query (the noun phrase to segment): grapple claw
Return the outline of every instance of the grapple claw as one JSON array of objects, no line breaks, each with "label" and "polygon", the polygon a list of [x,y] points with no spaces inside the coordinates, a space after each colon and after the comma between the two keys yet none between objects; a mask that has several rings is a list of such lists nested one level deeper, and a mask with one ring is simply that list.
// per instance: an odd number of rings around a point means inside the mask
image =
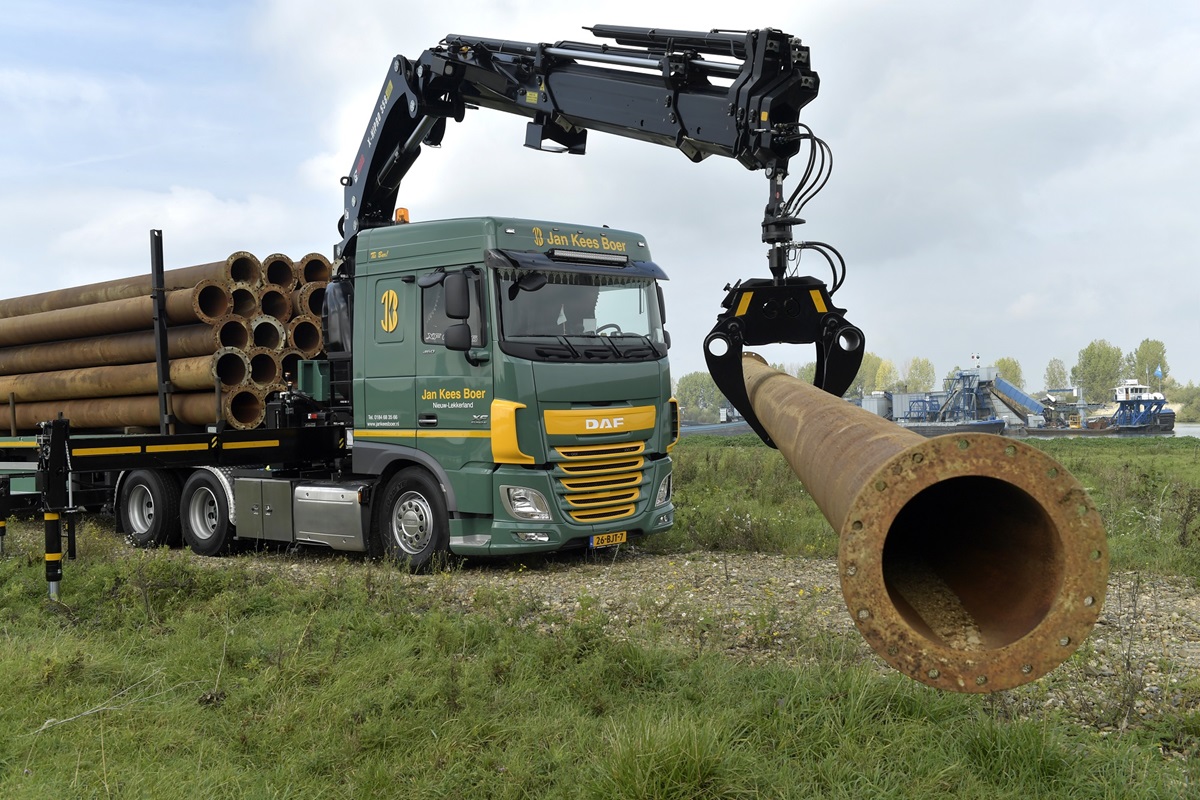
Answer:
[{"label": "grapple claw", "polygon": [[751,279],[729,287],[716,323],[704,342],[707,366],[718,388],[766,444],[774,447],[771,437],[756,416],[747,395],[742,369],[742,347],[777,343],[816,344],[815,386],[840,397],[852,383],[865,353],[865,337],[859,329],[845,320],[844,309],[833,306],[826,284],[816,278],[793,276],[779,280]]}]

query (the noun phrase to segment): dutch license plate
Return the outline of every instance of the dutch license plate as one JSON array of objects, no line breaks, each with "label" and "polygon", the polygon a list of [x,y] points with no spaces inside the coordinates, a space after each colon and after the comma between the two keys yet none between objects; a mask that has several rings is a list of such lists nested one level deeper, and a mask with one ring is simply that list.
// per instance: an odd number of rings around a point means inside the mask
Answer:
[{"label": "dutch license plate", "polygon": [[590,537],[590,545],[594,548],[599,548],[617,545],[626,542],[627,538],[627,531],[620,531],[603,534],[598,534]]}]

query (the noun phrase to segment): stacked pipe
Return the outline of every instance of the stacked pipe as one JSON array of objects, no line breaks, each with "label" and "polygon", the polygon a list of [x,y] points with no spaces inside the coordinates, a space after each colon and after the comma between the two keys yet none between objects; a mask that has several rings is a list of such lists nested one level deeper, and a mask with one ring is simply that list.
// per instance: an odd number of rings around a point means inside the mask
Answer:
[{"label": "stacked pipe", "polygon": [[[264,422],[267,396],[286,386],[286,374],[294,374],[297,360],[319,357],[324,347],[321,320],[324,292],[332,271],[329,260],[317,253],[295,261],[279,253],[261,259],[239,250],[223,261],[169,270],[164,273],[165,309],[173,417],[181,423],[199,426],[223,420],[237,429],[254,429]],[[26,432],[61,413],[77,429],[112,429],[159,426],[152,278],[146,275],[0,300],[0,399],[10,432]]]}]

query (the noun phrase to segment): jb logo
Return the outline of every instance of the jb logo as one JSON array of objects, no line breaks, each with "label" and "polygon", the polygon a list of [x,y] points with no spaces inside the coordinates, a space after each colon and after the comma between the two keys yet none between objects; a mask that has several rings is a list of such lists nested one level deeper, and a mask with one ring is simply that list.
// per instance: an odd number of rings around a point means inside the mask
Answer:
[{"label": "jb logo", "polygon": [[394,332],[398,324],[398,296],[395,290],[386,290],[381,298],[381,303],[383,307],[381,326],[384,332]]}]

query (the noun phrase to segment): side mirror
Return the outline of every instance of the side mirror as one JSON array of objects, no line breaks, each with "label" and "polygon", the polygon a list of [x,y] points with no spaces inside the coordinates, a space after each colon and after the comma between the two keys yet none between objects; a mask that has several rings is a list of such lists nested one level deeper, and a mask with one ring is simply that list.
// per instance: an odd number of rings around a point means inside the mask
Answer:
[{"label": "side mirror", "polygon": [[448,350],[466,352],[471,349],[471,340],[472,336],[471,332],[470,325],[466,323],[460,323],[448,327],[444,332],[443,344]]},{"label": "side mirror", "polygon": [[445,306],[446,316],[451,319],[464,320],[470,317],[469,282],[464,272],[447,273],[444,280]]}]

